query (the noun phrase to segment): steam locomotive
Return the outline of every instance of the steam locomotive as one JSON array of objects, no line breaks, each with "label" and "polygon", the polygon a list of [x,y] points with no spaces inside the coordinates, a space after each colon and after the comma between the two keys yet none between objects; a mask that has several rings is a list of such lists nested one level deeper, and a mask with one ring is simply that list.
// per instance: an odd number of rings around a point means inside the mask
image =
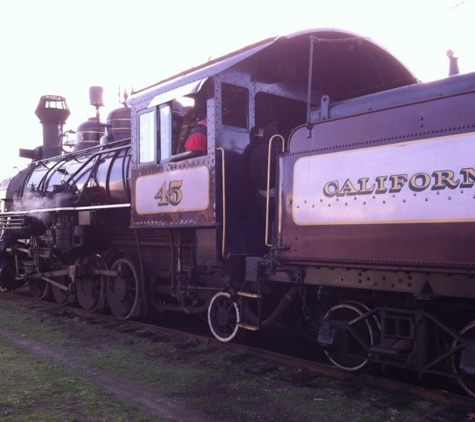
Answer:
[{"label": "steam locomotive", "polygon": [[[152,312],[176,311],[206,315],[212,334],[221,341],[237,341],[246,330],[262,330],[289,312],[305,334],[322,347],[331,362],[344,370],[357,371],[369,364],[390,365],[443,376],[458,382],[467,393],[475,397],[475,212],[475,74],[458,75],[430,83],[421,83],[400,61],[372,40],[342,30],[318,29],[267,39],[179,74],[135,92],[101,124],[99,112],[102,102],[98,86],[89,91],[97,114],[78,128],[76,142],[68,152],[62,129],[70,112],[63,96],[42,96],[35,112],[43,125],[43,145],[33,150],[19,150],[32,163],[1,184],[0,287],[6,291],[28,285],[32,295],[40,299],[52,296],[62,306],[74,300],[85,310],[110,312],[119,319],[142,318]],[[186,139],[194,123],[206,116],[206,153],[185,149]],[[252,175],[261,173],[260,187]],[[269,135],[268,124],[278,129]]]}]

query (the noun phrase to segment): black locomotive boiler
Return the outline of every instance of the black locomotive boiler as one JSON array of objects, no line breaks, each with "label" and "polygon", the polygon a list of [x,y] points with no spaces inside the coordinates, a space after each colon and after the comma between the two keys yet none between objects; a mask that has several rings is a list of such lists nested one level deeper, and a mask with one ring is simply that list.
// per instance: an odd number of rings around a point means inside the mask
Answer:
[{"label": "black locomotive boiler", "polygon": [[[475,234],[475,74],[458,75],[430,83],[421,83],[402,63],[373,41],[344,31],[326,29],[305,31],[263,41],[174,76],[132,94],[123,108],[112,111],[103,125],[98,114],[80,126],[73,150],[64,153],[63,130],[69,111],[64,97],[43,96],[36,111],[43,125],[43,146],[20,153],[33,161],[1,185],[3,204],[0,216],[0,288],[15,289],[28,284],[34,297],[47,298],[51,292],[60,305],[74,300],[87,311],[108,310],[119,319],[142,318],[150,312],[177,311],[206,315],[213,335],[221,341],[237,340],[244,331],[265,329],[293,307],[295,322],[324,350],[332,364],[353,372],[371,363],[409,368],[421,373],[438,374],[458,382],[468,394],[475,396],[475,255],[473,239]],[[198,120],[207,126],[200,139],[203,150],[188,147],[187,138]],[[94,88],[92,104],[99,108],[102,102]]]}]

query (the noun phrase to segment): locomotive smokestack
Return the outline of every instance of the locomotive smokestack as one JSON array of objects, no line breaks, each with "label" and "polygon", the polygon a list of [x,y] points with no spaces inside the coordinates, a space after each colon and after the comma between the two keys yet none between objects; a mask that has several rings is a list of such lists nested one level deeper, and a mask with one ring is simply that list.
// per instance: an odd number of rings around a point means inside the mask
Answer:
[{"label": "locomotive smokestack", "polygon": [[62,128],[70,114],[70,112],[65,98],[61,96],[51,95],[41,96],[35,112],[43,127],[43,147],[42,158],[48,158],[62,154],[61,153],[60,139],[62,132]]}]

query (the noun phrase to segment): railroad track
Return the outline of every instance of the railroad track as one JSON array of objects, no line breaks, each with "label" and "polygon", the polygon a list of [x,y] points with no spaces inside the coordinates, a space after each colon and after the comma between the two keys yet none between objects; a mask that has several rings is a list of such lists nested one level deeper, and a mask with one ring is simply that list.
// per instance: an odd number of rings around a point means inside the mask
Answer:
[{"label": "railroad track", "polygon": [[[475,401],[470,397],[450,391],[425,387],[387,378],[377,374],[347,372],[328,364],[273,350],[265,349],[249,343],[223,343],[206,334],[204,324],[199,333],[193,332],[181,326],[173,328],[161,326],[156,323],[130,320],[120,321],[113,317],[102,313],[91,313],[73,306],[60,306],[53,302],[40,301],[24,293],[3,292],[2,295],[20,300],[30,302],[32,307],[43,308],[47,311],[54,311],[56,316],[75,317],[84,319],[87,323],[108,326],[119,331],[135,334],[141,337],[164,336],[181,338],[188,341],[205,343],[230,350],[243,355],[250,355],[258,357],[266,363],[261,366],[254,368],[251,372],[258,373],[272,370],[282,366],[293,369],[297,377],[304,381],[314,376],[324,376],[349,382],[356,386],[363,385],[388,392],[387,400],[388,406],[406,405],[407,401],[415,398],[443,403],[446,407],[445,412],[448,416],[436,416],[432,421],[454,421],[453,414],[469,415],[473,413],[475,419]],[[178,320],[174,315],[174,321]],[[259,336],[265,336],[264,332]]]}]

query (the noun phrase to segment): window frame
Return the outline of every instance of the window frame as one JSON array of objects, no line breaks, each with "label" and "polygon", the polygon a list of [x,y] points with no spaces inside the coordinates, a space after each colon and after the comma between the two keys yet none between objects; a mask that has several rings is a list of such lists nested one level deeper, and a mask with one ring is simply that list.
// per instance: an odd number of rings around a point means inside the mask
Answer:
[{"label": "window frame", "polygon": [[156,107],[141,110],[137,114],[137,120],[138,124],[137,131],[137,161],[139,165],[156,164],[158,156],[157,143],[158,138],[157,123],[157,114]]},{"label": "window frame", "polygon": [[[221,119],[223,126],[231,127],[242,130],[249,130],[249,121],[250,117],[249,113],[250,91],[248,87],[234,84],[227,82],[221,82]],[[228,98],[238,98],[237,105],[237,110],[243,109],[244,113],[241,117],[239,113],[231,109],[231,114],[226,115],[225,108],[229,103]],[[240,104],[238,103],[242,100],[237,97],[236,93],[227,92],[228,88],[229,90],[236,89],[241,90],[243,94],[244,103]],[[243,120],[242,124],[237,124],[241,119]]]},{"label": "window frame", "polygon": [[158,116],[159,116],[158,129],[158,143],[159,145],[157,157],[160,162],[164,161],[168,161],[172,155],[173,149],[172,116],[172,106],[170,101],[166,103],[162,104],[158,107],[159,111]]}]

